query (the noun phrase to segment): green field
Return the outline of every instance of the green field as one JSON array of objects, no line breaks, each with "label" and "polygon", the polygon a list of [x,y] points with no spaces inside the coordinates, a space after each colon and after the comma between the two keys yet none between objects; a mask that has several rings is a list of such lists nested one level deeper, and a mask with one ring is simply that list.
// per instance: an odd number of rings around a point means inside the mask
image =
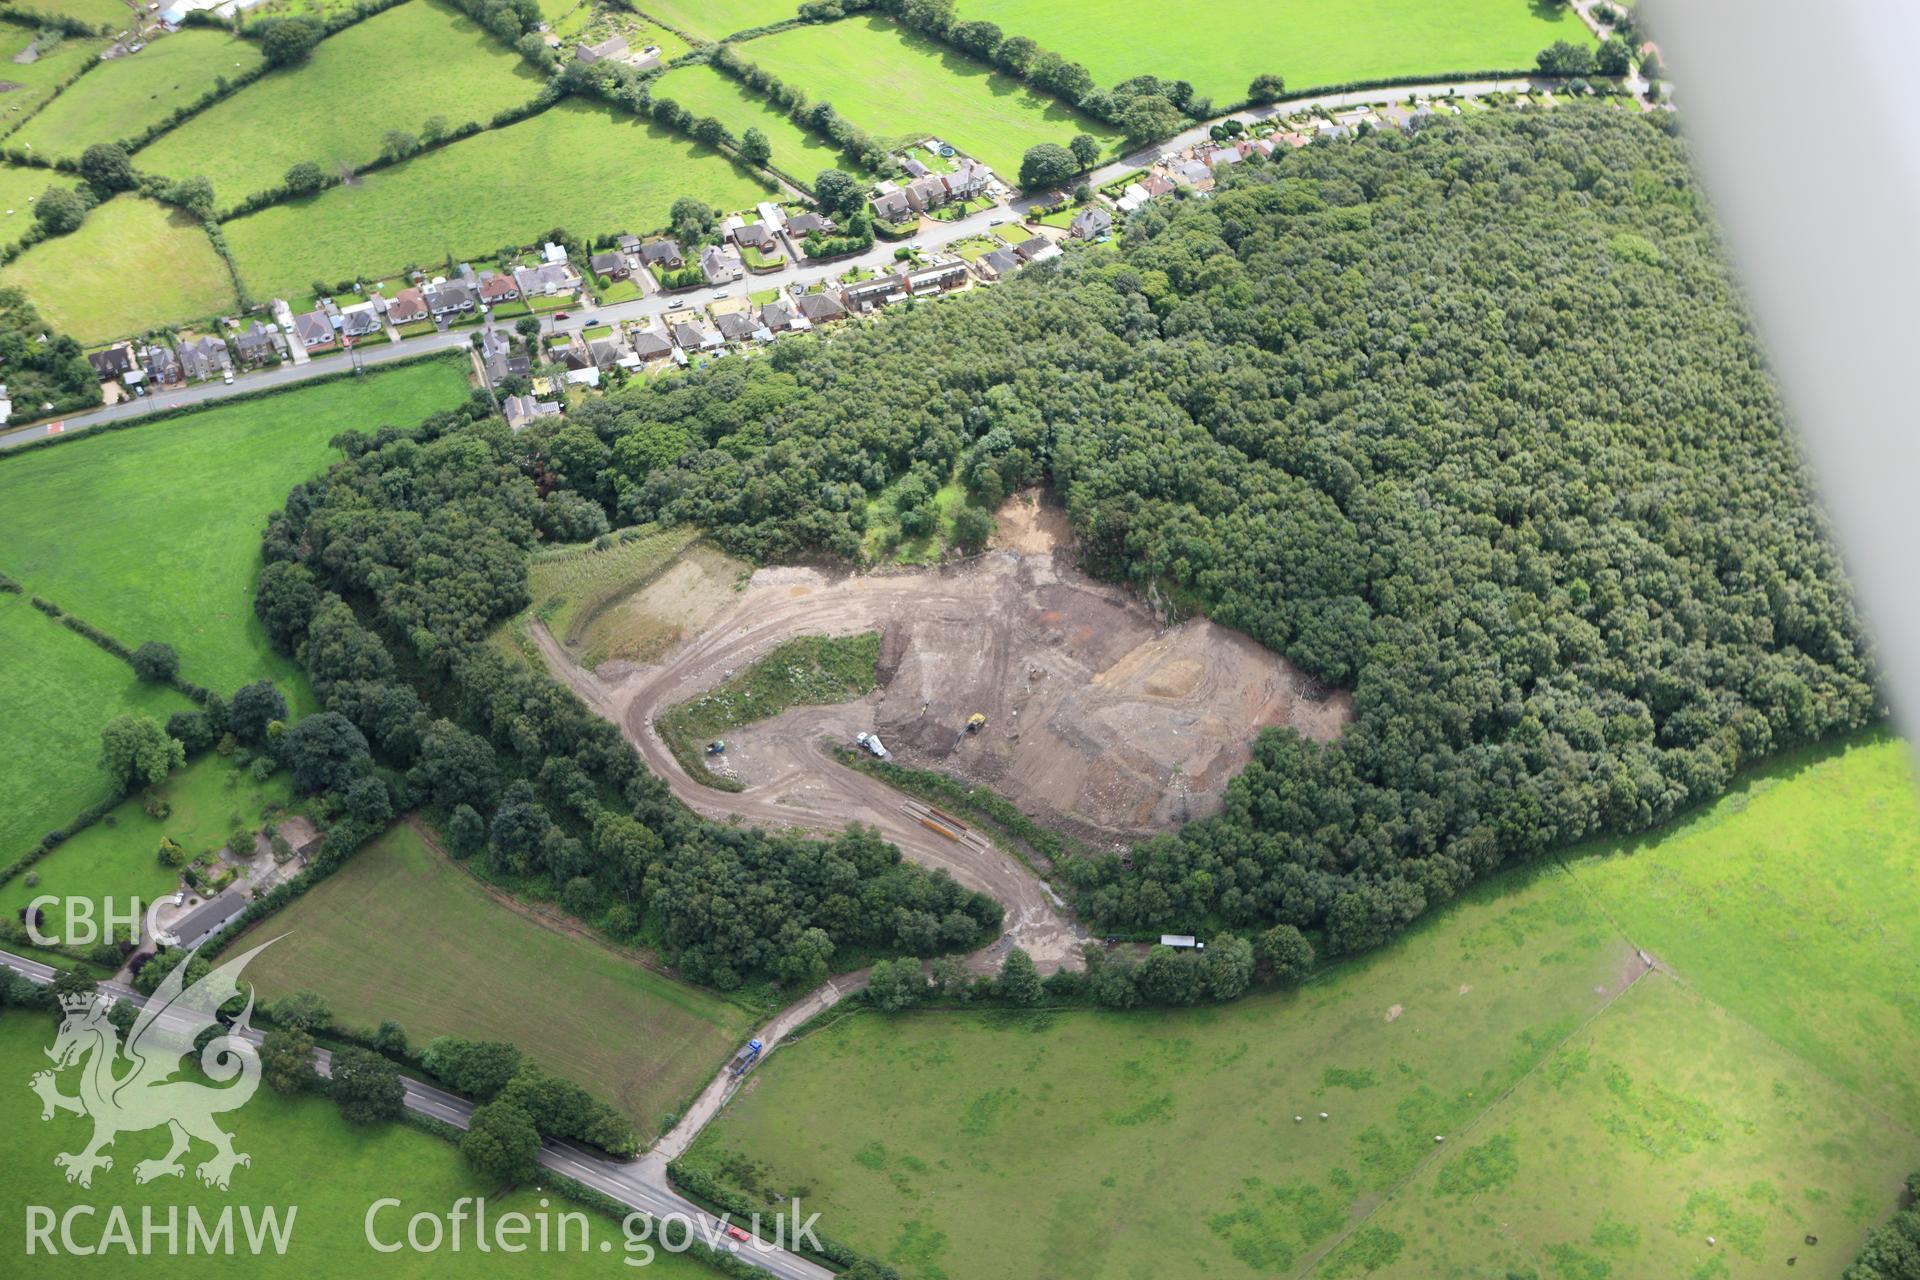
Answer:
[{"label": "green field", "polygon": [[326,442],[341,430],[412,424],[467,395],[464,362],[450,359],[309,387],[0,459],[0,571],[130,645],[163,639],[180,653],[183,675],[224,693],[261,676],[274,679],[298,709],[312,705],[294,664],[271,652],[251,606],[265,520],[295,484],[316,474],[338,456]]},{"label": "green field", "polygon": [[225,224],[226,237],[248,287],[266,296],[305,290],[313,278],[380,277],[413,262],[437,266],[447,258],[490,254],[504,244],[527,244],[558,225],[581,237],[626,230],[638,233],[665,225],[673,199],[689,194],[723,209],[747,206],[767,197],[764,185],[717,154],[663,127],[608,107],[569,98],[537,116],[507,128],[493,130],[303,201],[276,206]]},{"label": "green field", "polygon": [[[39,885],[28,886],[23,875],[0,887],[0,913],[12,916],[37,896],[111,898],[122,910],[130,897],[147,904],[174,891],[181,873],[160,863],[156,855],[163,836],[178,842],[191,858],[223,845],[236,824],[256,829],[265,822],[270,808],[286,806],[292,795],[285,770],[260,783],[222,757],[211,752],[178,771],[157,791],[172,808],[166,819],[150,818],[138,796],[119,805],[110,816],[63,843],[32,867]],[[59,936],[64,912],[58,907],[47,909],[47,936]],[[96,907],[95,920],[104,918]]]},{"label": "green field", "polygon": [[1221,106],[1242,101],[1254,76],[1277,72],[1296,91],[1343,82],[1439,73],[1532,68],[1536,52],[1557,40],[1593,43],[1588,29],[1568,6],[1517,0],[1181,0],[1145,6],[1133,0],[959,0],[959,20],[987,20],[1086,66],[1102,88],[1143,73],[1187,80]]},{"label": "green field", "polygon": [[77,181],[70,176],[47,170],[0,164],[0,243],[12,243],[32,225],[32,201],[52,186],[75,187]]},{"label": "green field", "polygon": [[[24,1084],[48,1064],[43,1052],[54,1040],[56,1021],[48,1014],[9,1012],[0,1017],[0,1077],[13,1086],[0,1091],[0,1127],[9,1134],[9,1159],[0,1175],[0,1195],[11,1206],[43,1205],[58,1213],[75,1204],[101,1205],[97,1218],[79,1220],[76,1236],[97,1240],[110,1204],[124,1207],[139,1234],[142,1206],[155,1206],[155,1220],[164,1225],[168,1206],[181,1206],[180,1256],[168,1255],[163,1236],[152,1256],[131,1257],[117,1249],[109,1258],[37,1255],[16,1274],[44,1280],[97,1280],[101,1275],[170,1278],[183,1274],[240,1280],[279,1273],[323,1280],[368,1277],[420,1280],[454,1274],[479,1280],[545,1280],[549,1277],[633,1274],[656,1280],[698,1280],[716,1273],[682,1256],[659,1252],[645,1268],[623,1267],[619,1223],[590,1215],[589,1260],[576,1251],[475,1249],[470,1220],[461,1251],[376,1253],[368,1244],[363,1223],[374,1200],[397,1197],[404,1206],[383,1210],[374,1225],[383,1244],[404,1238],[408,1218],[419,1211],[443,1215],[461,1197],[485,1197],[487,1215],[575,1212],[573,1203],[528,1187],[514,1192],[480,1183],[452,1144],[402,1124],[350,1127],[331,1102],[315,1097],[287,1099],[261,1087],[246,1105],[218,1116],[250,1163],[234,1172],[229,1191],[206,1189],[192,1168],[211,1151],[202,1143],[192,1149],[184,1176],[138,1184],[133,1165],[166,1154],[166,1129],[121,1133],[112,1147],[113,1168],[97,1173],[90,1191],[67,1183],[53,1156],[82,1149],[92,1130],[88,1119],[64,1113],[43,1123],[38,1099]],[[235,1236],[243,1240],[238,1208],[296,1210],[286,1256],[255,1256],[241,1243],[230,1253],[185,1255],[185,1211],[192,1204],[210,1219],[233,1206]],[[25,1257],[24,1212],[15,1211],[0,1222],[0,1247],[11,1259]],[[60,1081],[63,1093],[74,1094],[76,1070]],[[568,1238],[577,1247],[581,1229],[574,1225]]]},{"label": "green field", "polygon": [[562,916],[544,924],[499,901],[486,887],[427,845],[415,828],[402,824],[262,927],[261,936],[288,934],[253,967],[265,995],[305,989],[321,992],[337,1018],[370,1028],[385,1019],[399,1021],[416,1045],[440,1034],[512,1041],[548,1069],[584,1085],[626,1114],[645,1137],[665,1127],[744,1039],[751,1015],[711,993],[675,981],[582,935]]},{"label": "green field", "polygon": [[[1480,888],[1380,952],[1340,966],[1304,989],[1196,1011],[852,1014],[782,1052],[696,1145],[693,1160],[757,1191],[806,1187],[829,1229],[919,1278],[968,1275],[1124,1277],[1153,1274],[1457,1277],[1837,1276],[1920,1154],[1914,1113],[1873,1104],[1906,1098],[1920,1027],[1910,1008],[1920,923],[1911,906],[1920,821],[1906,745],[1871,734],[1848,746],[1786,765],[1629,856],[1588,855],[1511,874]],[[1812,1022],[1804,1051],[1787,1039],[1788,1008]],[[1864,1045],[1847,1044],[1842,1026],[1864,1028]],[[1637,946],[1671,969],[1645,970]],[[1772,931],[1793,913],[1797,937]]]},{"label": "green field", "polygon": [[11,140],[51,156],[79,155],[89,143],[130,140],[213,90],[218,78],[243,76],[263,60],[257,46],[221,30],[192,27],[154,41],[137,55],[102,62],[35,116]]},{"label": "green field", "polygon": [[799,6],[794,0],[650,0],[646,10],[674,27],[704,39],[717,40],[737,32],[781,22],[798,16]]},{"label": "green field", "polygon": [[[83,65],[105,42],[97,38],[68,37],[51,44],[39,40],[38,25],[29,20],[0,22],[0,82],[12,86],[0,93],[0,132],[8,131],[29,117],[51,97],[57,88],[78,73]],[[39,49],[39,55],[25,62],[19,60],[31,48]]]},{"label": "green field", "polygon": [[19,0],[15,8],[33,14],[47,14],[74,18],[87,23],[109,27],[117,32],[127,29],[131,23],[131,12],[124,0]]},{"label": "green field", "polygon": [[1009,181],[1016,179],[1025,149],[1040,142],[1065,143],[1077,133],[1089,133],[1116,151],[1120,139],[1115,131],[1057,101],[925,37],[903,30],[884,18],[866,17],[791,29],[741,47],[746,57],[789,84],[805,90],[813,100],[828,100],[845,118],[878,138],[903,139],[936,135],[984,162]]},{"label": "green field", "polygon": [[[35,244],[0,271],[0,283],[22,288],[52,325],[89,346],[134,334],[205,320],[233,309],[237,302],[229,273],[197,219],[144,198],[123,194],[90,211],[80,230]],[[138,246],[138,258],[128,256],[131,246]]]},{"label": "green field", "polygon": [[0,705],[6,709],[5,729],[0,731],[0,867],[9,866],[46,833],[63,825],[82,811],[109,798],[112,790],[98,765],[101,725],[122,712],[163,717],[191,704],[169,687],[139,683],[129,665],[34,609],[22,595],[0,595]]},{"label": "green field", "polygon": [[433,0],[413,0],[358,23],[319,44],[306,64],[269,74],[162,136],[134,157],[140,170],[181,177],[199,174],[211,178],[219,207],[230,208],[248,194],[277,186],[294,163],[313,160],[331,174],[378,158],[386,131],[398,129],[418,135],[424,122],[437,115],[453,128],[475,120],[483,125],[501,110],[532,100],[542,81],[516,54],[456,11]]},{"label": "green field", "polygon": [[856,169],[842,152],[813,133],[800,129],[783,111],[731,78],[703,63],[668,71],[652,83],[654,98],[672,98],[698,117],[712,116],[721,120],[738,138],[749,128],[758,128],[769,138],[772,166],[808,183],[824,168]]},{"label": "green field", "polygon": [[692,525],[663,528],[644,526],[605,549],[587,545],[560,547],[535,555],[529,564],[529,593],[533,603],[531,611],[557,639],[570,646],[579,642],[583,630],[603,608],[646,584],[700,534]]}]

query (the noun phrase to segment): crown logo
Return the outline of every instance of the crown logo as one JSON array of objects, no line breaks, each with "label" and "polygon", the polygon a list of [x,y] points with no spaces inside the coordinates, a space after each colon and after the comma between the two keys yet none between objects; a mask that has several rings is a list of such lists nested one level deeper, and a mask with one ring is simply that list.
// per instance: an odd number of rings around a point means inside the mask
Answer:
[{"label": "crown logo", "polygon": [[69,1014],[84,1014],[100,1002],[97,993],[86,991],[69,991],[59,996],[59,1003],[62,1010]]}]

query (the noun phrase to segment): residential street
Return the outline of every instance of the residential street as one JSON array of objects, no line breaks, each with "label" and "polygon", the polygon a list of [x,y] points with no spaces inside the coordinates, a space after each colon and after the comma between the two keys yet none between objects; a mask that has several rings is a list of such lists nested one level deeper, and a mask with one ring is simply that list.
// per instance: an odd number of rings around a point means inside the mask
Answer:
[{"label": "residential street", "polygon": [[[697,1240],[724,1240],[724,1231],[717,1220],[673,1191],[666,1181],[667,1157],[654,1151],[633,1162],[622,1162],[564,1141],[544,1139],[539,1162],[631,1207],[658,1217],[677,1214],[695,1223]],[[467,1127],[475,1107],[465,1099],[404,1075],[407,1108],[463,1129]],[[797,1255],[767,1246],[739,1245],[737,1256],[784,1280],[829,1280],[834,1273]],[[48,985],[57,974],[49,965],[0,950],[0,962],[39,985]],[[123,984],[102,981],[98,990],[109,997],[127,999],[139,1008],[147,999]],[[330,1054],[318,1049],[315,1066],[324,1075],[330,1073]],[[393,1194],[402,1188],[369,1189],[369,1200],[379,1194]],[[247,1038],[257,1044],[263,1037],[256,1029]]]},{"label": "residential street", "polygon": [[[1207,139],[1210,127],[1228,118],[1257,121],[1319,107],[1331,110],[1401,101],[1412,95],[1469,97],[1524,91],[1539,86],[1530,78],[1515,78],[1451,84],[1437,83],[1294,98],[1217,117],[1093,170],[1084,180],[1095,188]],[[880,241],[864,253],[820,264],[791,265],[782,271],[750,276],[727,287],[699,289],[670,296],[657,295],[598,308],[583,300],[564,322],[547,321],[549,333],[576,332],[590,324],[647,319],[686,309],[700,310],[717,299],[790,286],[805,286],[840,275],[855,267],[873,269],[892,263],[896,242]],[[348,368],[346,355],[332,355],[239,376],[231,386],[217,380],[182,387],[46,423],[0,433],[0,448],[140,416],[161,407],[199,404],[237,394],[288,385]],[[994,224],[1023,218],[1029,210],[1045,203],[1051,193],[1039,193],[954,222],[926,221],[912,243],[931,250],[990,231]],[[368,369],[433,351],[468,348],[478,327],[469,326],[362,349],[360,363]]]}]

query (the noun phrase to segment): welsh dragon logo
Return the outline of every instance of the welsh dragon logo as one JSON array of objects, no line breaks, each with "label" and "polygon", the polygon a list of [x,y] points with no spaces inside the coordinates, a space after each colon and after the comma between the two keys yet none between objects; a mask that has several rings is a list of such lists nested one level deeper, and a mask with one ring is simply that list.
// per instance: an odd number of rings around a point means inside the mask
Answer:
[{"label": "welsh dragon logo", "polygon": [[[168,1126],[173,1144],[164,1157],[137,1162],[133,1171],[137,1183],[184,1175],[181,1159],[197,1139],[213,1148],[212,1156],[196,1168],[202,1183],[226,1190],[235,1166],[251,1164],[214,1120],[218,1113],[239,1108],[255,1094],[262,1071],[258,1051],[248,1038],[254,1001],[250,986],[245,1007],[230,1028],[208,1040],[198,1054],[201,1073],[224,1088],[176,1077],[204,1032],[221,1027],[215,1011],[240,995],[238,974],[268,943],[249,950],[188,986],[183,980],[197,949],[175,967],[145,1004],[122,1046],[119,1033],[107,1016],[111,1001],[99,993],[62,998],[63,1019],[52,1047],[46,1051],[55,1067],[35,1074],[30,1085],[43,1101],[42,1121],[63,1110],[93,1119],[92,1139],[82,1151],[54,1156],[68,1181],[89,1188],[95,1169],[112,1170],[112,1158],[104,1152],[117,1135]],[[60,1094],[55,1077],[72,1067],[80,1068],[78,1096]]]}]

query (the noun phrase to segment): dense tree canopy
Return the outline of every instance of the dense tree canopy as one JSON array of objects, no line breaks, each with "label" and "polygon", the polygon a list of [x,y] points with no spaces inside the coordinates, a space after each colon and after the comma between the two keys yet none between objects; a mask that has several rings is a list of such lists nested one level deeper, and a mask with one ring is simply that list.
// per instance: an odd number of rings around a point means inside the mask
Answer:
[{"label": "dense tree canopy", "polygon": [[1719,793],[1743,762],[1856,725],[1880,712],[1864,637],[1682,146],[1665,121],[1572,108],[1476,117],[1299,152],[1231,177],[1211,201],[1155,201],[1132,219],[1119,254],[1094,250],[964,299],[894,310],[885,320],[589,403],[568,416],[567,434],[589,429],[605,448],[585,451],[541,427],[522,442],[620,520],[692,520],[749,557],[857,556],[869,498],[911,472],[934,489],[954,476],[987,498],[1049,476],[1066,501],[1088,568],[1118,580],[1165,583],[1353,697],[1355,723],[1333,748],[1266,733],[1220,815],[1117,856],[1065,864],[1086,910],[1106,923],[1145,929],[1323,929],[1334,952],[1370,946],[1496,866],[1598,833],[1641,829]]}]

